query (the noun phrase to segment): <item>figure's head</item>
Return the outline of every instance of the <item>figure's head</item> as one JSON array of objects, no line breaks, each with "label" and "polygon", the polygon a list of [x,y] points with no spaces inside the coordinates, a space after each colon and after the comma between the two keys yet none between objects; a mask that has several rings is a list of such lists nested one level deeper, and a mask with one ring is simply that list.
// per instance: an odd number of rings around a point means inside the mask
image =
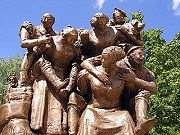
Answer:
[{"label": "figure's head", "polygon": [[55,22],[55,17],[54,17],[49,13],[45,13],[41,18],[41,20],[43,27],[47,28],[51,28],[52,26]]},{"label": "figure's head", "polygon": [[140,46],[133,46],[127,53],[127,57],[130,63],[130,64],[135,65],[139,65],[140,66],[144,64],[145,58],[145,54],[144,49]]},{"label": "figure's head", "polygon": [[116,62],[124,58],[126,54],[125,53],[121,47],[115,46],[112,46],[108,47],[104,49],[103,48],[101,63],[102,61],[102,66],[105,68],[107,68],[111,66],[112,64],[116,64]]},{"label": "figure's head", "polygon": [[108,16],[103,13],[96,13],[92,18],[90,21],[91,26],[95,28],[100,27],[101,28],[105,27],[109,20]]},{"label": "figure's head", "polygon": [[116,24],[122,25],[124,22],[124,18],[126,17],[126,13],[124,11],[117,8],[115,8],[113,14],[113,18]]},{"label": "figure's head", "polygon": [[145,26],[145,24],[141,22],[136,19],[133,19],[131,22],[131,23],[135,30],[139,32],[143,30]]},{"label": "figure's head", "polygon": [[78,31],[74,28],[73,28],[70,26],[67,27],[62,30],[62,35],[64,40],[66,44],[70,44],[71,45],[75,43],[77,41],[78,37]]},{"label": "figure's head", "polygon": [[33,28],[33,24],[31,22],[27,21],[23,22],[20,28],[20,32],[22,28],[25,28],[28,32],[31,36],[32,35],[34,30]]}]

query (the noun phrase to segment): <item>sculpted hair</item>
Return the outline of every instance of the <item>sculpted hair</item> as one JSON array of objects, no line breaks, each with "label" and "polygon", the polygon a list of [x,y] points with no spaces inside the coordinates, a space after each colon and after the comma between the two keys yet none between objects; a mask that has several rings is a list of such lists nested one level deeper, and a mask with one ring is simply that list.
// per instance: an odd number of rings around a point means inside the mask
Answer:
[{"label": "sculpted hair", "polygon": [[113,61],[118,61],[124,58],[126,55],[122,48],[117,46],[111,46],[109,47],[108,47],[104,49],[103,50],[102,54],[107,54],[115,60]]},{"label": "sculpted hair", "polygon": [[124,11],[117,8],[114,8],[113,17],[114,19],[116,14],[120,14],[120,13],[124,15],[124,17],[127,17],[125,12]]},{"label": "sculpted hair", "polygon": [[22,29],[23,28],[25,28],[28,32],[28,28],[33,27],[33,24],[29,21],[24,21],[21,25],[19,31],[19,36]]},{"label": "sculpted hair", "polygon": [[97,13],[93,16],[99,18],[105,18],[106,20],[106,24],[109,20],[109,17],[103,13]]}]

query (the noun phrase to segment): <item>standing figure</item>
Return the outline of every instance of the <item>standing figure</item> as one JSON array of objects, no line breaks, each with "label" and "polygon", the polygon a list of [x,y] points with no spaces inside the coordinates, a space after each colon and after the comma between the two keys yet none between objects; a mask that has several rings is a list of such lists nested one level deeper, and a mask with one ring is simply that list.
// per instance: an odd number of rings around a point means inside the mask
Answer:
[{"label": "standing figure", "polygon": [[94,67],[100,72],[104,72],[102,73],[107,74],[112,83],[110,85],[106,85],[99,81],[96,77],[85,70],[82,70],[79,75],[78,82],[78,86],[81,92],[84,93],[87,89],[88,85],[89,86],[91,87],[92,97],[87,107],[82,114],[80,119],[79,122],[80,126],[79,127],[78,135],[92,135],[90,134],[96,135],[105,134],[112,135],[117,134],[130,135],[134,135],[134,123],[128,111],[124,110],[123,111],[121,106],[119,106],[122,93],[123,93],[125,85],[125,81],[121,80],[118,75],[120,71],[116,64],[117,61],[120,60],[125,57],[125,53],[122,49],[122,48],[115,46],[111,46],[106,48],[105,48],[102,53],[102,60],[101,58],[102,65],[100,66]]},{"label": "standing figure", "polygon": [[128,67],[129,68],[135,73],[137,77],[135,80],[135,82],[126,76],[122,77],[123,79],[127,81],[126,86],[126,92],[123,94],[125,95],[123,100],[122,103],[126,103],[122,106],[130,111],[136,123],[136,127],[135,130],[136,134],[140,135],[144,135],[144,134],[149,132],[153,127],[155,122],[155,117],[148,119],[147,116],[149,100],[150,95],[151,95],[156,92],[156,84],[154,75],[149,69],[144,66],[145,54],[145,53],[142,47],[138,46],[134,46],[128,51],[127,56],[122,62],[119,62],[119,66],[123,65]]},{"label": "standing figure", "polygon": [[[117,30],[115,26],[108,26],[107,24],[109,20],[108,16],[103,13],[97,13],[91,18],[90,23],[93,28],[94,29],[86,30],[81,30],[79,34],[80,41],[82,45],[81,48],[82,52],[83,60],[87,58],[97,56],[101,54],[104,48],[114,45],[119,45],[119,43],[127,43],[132,42],[122,30],[127,31],[127,27],[122,27],[122,29],[118,29]],[[71,114],[68,118],[69,123],[71,123],[69,129],[69,134],[76,134],[78,127],[78,120],[84,107],[86,106],[83,102],[83,100],[81,96],[75,93],[72,93],[69,98],[69,113]],[[108,84],[110,84],[110,82],[106,76],[107,75],[102,74],[102,72],[96,72],[100,75],[97,76],[99,80]],[[132,39],[134,43],[136,39],[133,37]],[[135,42],[138,42],[138,38],[137,41]]]},{"label": "standing figure", "polygon": [[[78,34],[77,30],[71,27],[68,27],[63,30],[61,34],[53,37],[53,43],[51,48],[45,51],[43,55],[39,59],[32,67],[32,74],[33,78],[36,78],[33,87],[34,93],[32,103],[31,124],[31,128],[38,133],[43,134],[57,134],[62,135],[67,134],[67,100],[68,96],[72,91],[76,83],[76,79],[78,72],[78,67],[76,63],[74,65],[73,63],[78,55],[79,49],[74,44],[78,38]],[[67,69],[69,65],[72,65],[72,68],[70,72],[69,79],[65,79],[68,77]]]},{"label": "standing figure", "polygon": [[112,26],[119,25],[123,25],[125,22],[125,17],[127,17],[125,12],[124,11],[117,8],[114,8],[113,15],[112,19],[110,19],[107,25]]},{"label": "standing figure", "polygon": [[[83,59],[85,59],[91,57],[96,56],[101,54],[104,48],[108,47],[115,44],[116,40],[120,35],[118,35],[118,32],[115,27],[111,27],[106,25],[108,23],[109,19],[105,14],[101,13],[96,13],[92,18],[90,22],[91,26],[93,27],[93,29],[87,30],[81,30],[79,34],[80,41],[82,45],[81,47]],[[77,93],[72,93],[69,98],[68,109],[69,118],[68,116],[69,130],[69,134],[72,135],[76,135],[78,130],[78,122],[82,112],[86,106],[86,105],[82,96]]]},{"label": "standing figure", "polygon": [[31,67],[33,62],[39,58],[43,53],[46,50],[51,47],[51,43],[52,39],[50,36],[53,36],[58,34],[58,32],[54,31],[52,27],[52,26],[55,22],[55,18],[49,13],[46,13],[42,16],[41,21],[41,25],[39,26],[33,26],[32,23],[27,21],[25,22],[21,25],[19,33],[21,45],[22,48],[27,48],[27,52],[25,53],[23,61],[21,66],[19,82],[19,86],[25,86],[32,85],[30,80],[29,77],[29,73],[30,67]]},{"label": "standing figure", "polygon": [[[147,118],[147,112],[148,108],[149,96],[155,92],[156,92],[156,87],[155,78],[152,72],[143,65],[144,64],[144,60],[145,54],[143,48],[140,46],[133,46],[128,52],[126,57],[122,60],[117,62],[117,64],[119,68],[126,68],[132,71],[136,74],[136,78],[134,79],[133,79],[125,73],[124,72],[124,76],[121,74],[119,75],[121,79],[125,80],[126,81],[126,85],[125,89],[126,89],[122,97],[122,104],[121,106],[125,109],[129,110],[134,119],[136,123],[136,133],[141,135],[146,133],[151,130],[154,125],[155,119],[156,118],[148,119]],[[101,63],[101,57],[103,56],[98,56],[94,58],[92,58],[86,59],[86,60],[82,62],[81,66],[86,69],[89,72],[96,76],[102,80],[104,84],[108,84],[110,81],[109,77],[106,74],[102,73],[95,68],[94,65],[97,65]],[[131,103],[133,102],[134,104]]]}]

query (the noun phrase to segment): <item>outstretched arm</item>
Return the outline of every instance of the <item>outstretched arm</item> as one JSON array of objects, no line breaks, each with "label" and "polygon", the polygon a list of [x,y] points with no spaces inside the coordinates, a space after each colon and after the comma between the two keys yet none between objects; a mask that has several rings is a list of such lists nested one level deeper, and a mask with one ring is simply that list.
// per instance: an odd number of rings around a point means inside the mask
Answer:
[{"label": "outstretched arm", "polygon": [[129,68],[125,70],[127,71],[125,72],[117,75],[122,79],[122,80],[133,83],[136,86],[140,89],[144,89],[150,91],[151,93],[155,93],[157,89],[156,86],[155,78],[153,74],[149,72],[148,73],[147,77],[146,75],[146,80],[145,80],[138,78],[137,77],[135,73],[130,69]]},{"label": "outstretched arm", "polygon": [[136,77],[135,82],[136,84],[139,88],[147,90],[151,92],[151,93],[155,93],[157,89],[156,87],[156,83],[152,81],[150,82],[137,78]]},{"label": "outstretched arm", "polygon": [[35,46],[39,46],[51,43],[52,41],[52,37],[42,37],[38,39],[30,39],[30,36],[28,32],[25,28],[22,28],[20,33],[21,41],[21,47],[24,48],[31,48]]}]

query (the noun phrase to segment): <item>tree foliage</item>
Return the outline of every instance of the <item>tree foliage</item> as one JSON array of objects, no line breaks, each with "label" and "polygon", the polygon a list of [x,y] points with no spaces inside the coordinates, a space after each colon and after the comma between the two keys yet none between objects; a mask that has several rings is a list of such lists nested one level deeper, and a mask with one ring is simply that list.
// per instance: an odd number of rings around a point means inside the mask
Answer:
[{"label": "tree foliage", "polygon": [[7,83],[8,77],[9,77],[13,75],[14,75],[18,76],[20,71],[20,66],[22,62],[22,58],[18,55],[15,56],[10,58],[6,60],[2,58],[0,58],[0,106],[2,103],[2,99],[4,95],[7,85]]},{"label": "tree foliage", "polygon": [[161,38],[161,34],[163,31],[159,29],[151,29],[153,30],[149,30],[142,32],[142,37],[145,43],[145,47],[147,54],[146,66],[153,71],[156,76],[158,92],[154,95],[151,96],[150,115],[156,115],[157,117],[157,122],[154,129],[153,130],[153,134],[157,135],[168,134],[166,135],[174,134],[172,135],[180,134],[180,124],[179,126],[180,120],[180,114],[179,116],[180,108],[179,104],[180,102],[180,97],[179,99],[180,93],[180,42],[179,38],[180,33],[178,33],[172,41],[168,42]]},{"label": "tree foliage", "polygon": [[144,15],[140,12],[142,11],[138,11],[134,13],[131,13],[132,19],[136,19],[140,21],[141,23],[143,21]]},{"label": "tree foliage", "polygon": [[[165,41],[165,39],[161,38],[161,34],[163,33],[163,29],[150,29],[152,30],[147,30],[142,32],[141,35],[145,45],[146,57],[146,61],[145,65],[152,71],[153,71],[156,77],[158,92],[155,94],[151,96],[150,103],[150,108],[149,112],[150,116],[156,115],[157,119],[156,125],[155,126],[152,131],[152,135],[179,135],[180,133],[180,112],[180,105],[179,107],[180,99],[180,45],[180,32],[175,35],[174,39],[173,39],[169,42]],[[139,11],[135,13],[131,13],[132,19],[137,19],[142,22],[144,17],[142,13]]]}]

